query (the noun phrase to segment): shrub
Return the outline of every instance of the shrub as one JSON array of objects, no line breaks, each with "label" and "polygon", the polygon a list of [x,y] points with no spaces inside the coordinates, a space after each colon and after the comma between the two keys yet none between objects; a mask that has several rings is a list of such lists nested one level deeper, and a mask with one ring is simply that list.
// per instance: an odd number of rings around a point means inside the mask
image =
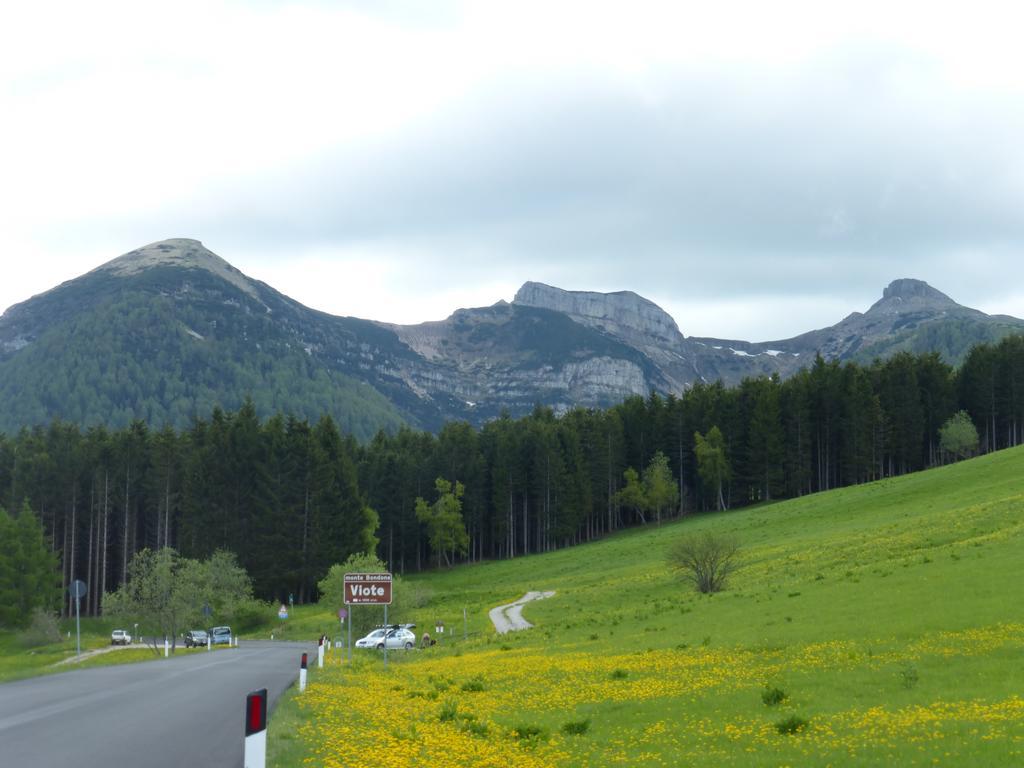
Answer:
[{"label": "shrub", "polygon": [[567,722],[560,727],[563,734],[570,735],[584,735],[589,731],[590,725],[590,718],[578,721],[571,721]]},{"label": "shrub", "polygon": [[628,676],[628,672],[623,669],[615,669],[610,673],[610,678],[616,680],[626,679]]},{"label": "shrub", "polygon": [[699,535],[689,535],[679,539],[670,546],[668,553],[668,561],[669,567],[681,573],[683,578],[691,582],[699,592],[710,595],[723,589],[729,575],[736,569],[739,546],[734,538],[707,532]]},{"label": "shrub", "polygon": [[482,678],[478,676],[472,679],[466,681],[461,684],[461,690],[465,692],[481,692],[485,690],[485,686]]},{"label": "shrub", "polygon": [[919,680],[919,676],[915,667],[909,663],[904,665],[898,673],[901,679],[903,686],[909,690],[916,686]]},{"label": "shrub", "polygon": [[475,736],[483,737],[488,735],[489,731],[489,727],[487,723],[477,721],[475,717],[466,715],[461,719],[459,726],[462,730]]},{"label": "shrub", "polygon": [[763,703],[767,706],[775,706],[785,701],[789,696],[781,689],[777,687],[770,687],[766,686],[761,695]]},{"label": "shrub", "polygon": [[231,613],[230,620],[234,627],[234,631],[240,633],[248,633],[270,625],[276,621],[273,605],[256,599],[246,599],[236,604]]},{"label": "shrub", "polygon": [[25,630],[18,635],[18,641],[24,648],[33,648],[58,642],[62,639],[56,616],[52,613],[36,607],[32,612],[29,625]]},{"label": "shrub", "polygon": [[439,720],[442,722],[448,722],[456,720],[458,716],[458,707],[457,702],[453,699],[447,699],[442,705],[439,715]]},{"label": "shrub", "polygon": [[775,727],[778,733],[786,735],[790,735],[795,734],[806,728],[809,724],[808,720],[796,715],[793,715],[776,723]]},{"label": "shrub", "polygon": [[540,726],[529,724],[520,724],[513,727],[513,735],[518,740],[528,742],[536,742],[545,739],[547,735],[547,731]]}]

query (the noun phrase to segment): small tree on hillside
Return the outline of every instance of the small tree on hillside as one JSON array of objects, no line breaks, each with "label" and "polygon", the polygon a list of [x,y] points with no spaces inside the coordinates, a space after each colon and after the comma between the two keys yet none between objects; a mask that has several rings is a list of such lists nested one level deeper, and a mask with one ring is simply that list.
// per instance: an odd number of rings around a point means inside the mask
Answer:
[{"label": "small tree on hillside", "polygon": [[698,470],[702,480],[715,491],[717,509],[722,510],[727,508],[723,493],[723,484],[729,480],[731,472],[725,448],[725,442],[722,434],[717,426],[713,426],[708,432],[706,437],[699,432],[695,432],[695,452],[698,464]]},{"label": "small tree on hillside", "polygon": [[668,463],[668,458],[659,450],[654,456],[643,474],[643,485],[647,506],[655,512],[656,519],[660,522],[663,511],[670,512],[677,509],[679,504],[679,491],[672,476]]},{"label": "small tree on hillside", "polygon": [[957,459],[962,459],[973,455],[977,450],[979,442],[979,436],[976,428],[969,415],[965,411],[961,410],[948,419],[939,431],[941,449],[947,454],[951,454]]},{"label": "small tree on hillside", "polygon": [[708,594],[720,591],[724,588],[727,578],[738,566],[737,557],[739,546],[736,540],[731,537],[707,533],[688,535],[674,542],[668,549],[668,563],[670,568],[680,573],[683,578],[693,583],[698,592]]},{"label": "small tree on hillside", "polygon": [[452,564],[450,555],[464,555],[468,551],[469,539],[461,512],[461,499],[464,493],[464,486],[458,482],[454,484],[439,476],[434,483],[439,498],[431,506],[423,498],[417,498],[415,504],[416,518],[427,526],[430,545],[437,557],[440,568],[442,556],[446,565]]},{"label": "small tree on hillside", "polygon": [[645,514],[648,502],[645,490],[635,469],[629,467],[623,473],[625,484],[614,496],[616,503],[633,511],[640,519],[641,523],[646,525],[647,520]]}]

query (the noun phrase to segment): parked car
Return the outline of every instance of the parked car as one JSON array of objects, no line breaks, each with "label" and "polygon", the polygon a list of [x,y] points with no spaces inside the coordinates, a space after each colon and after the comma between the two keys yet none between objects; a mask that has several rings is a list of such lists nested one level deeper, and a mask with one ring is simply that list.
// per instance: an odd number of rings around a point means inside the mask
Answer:
[{"label": "parked car", "polygon": [[392,625],[377,628],[364,637],[356,641],[355,648],[372,648],[383,649],[386,643],[387,649],[412,649],[416,643],[416,636],[411,630],[416,626],[413,624],[406,624],[402,625]]},{"label": "parked car", "polygon": [[213,645],[224,644],[232,645],[232,637],[231,628],[228,626],[218,626],[211,629],[209,634]]},{"label": "parked car", "polygon": [[132,637],[127,631],[120,629],[115,629],[111,635],[111,645],[129,645],[132,641]]},{"label": "parked car", "polygon": [[364,637],[356,641],[355,648],[372,648],[383,647],[383,641],[387,630],[384,628],[379,628],[372,631]]},{"label": "parked car", "polygon": [[208,637],[206,631],[202,630],[192,630],[184,633],[184,643],[185,647],[199,647],[206,646]]}]

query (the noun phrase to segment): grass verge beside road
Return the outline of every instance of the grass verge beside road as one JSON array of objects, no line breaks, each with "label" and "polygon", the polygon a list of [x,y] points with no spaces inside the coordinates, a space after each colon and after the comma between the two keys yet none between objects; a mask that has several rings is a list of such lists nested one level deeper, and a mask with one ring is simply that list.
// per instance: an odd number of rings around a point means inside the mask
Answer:
[{"label": "grass verge beside road", "polygon": [[[73,621],[61,623],[63,639],[56,643],[30,648],[23,647],[18,632],[0,631],[0,683],[41,675],[58,673],[84,668],[163,659],[162,645],[156,654],[150,646],[136,644],[126,647],[116,647],[108,653],[100,653],[75,662],[76,644]],[[99,619],[82,619],[81,648],[84,655],[91,651],[110,649],[110,630],[105,628],[110,622]],[[175,654],[207,652],[205,648],[187,649],[178,644]],[[71,626],[71,638],[67,637],[67,624]],[[218,646],[214,650],[226,649],[226,646]]]}]

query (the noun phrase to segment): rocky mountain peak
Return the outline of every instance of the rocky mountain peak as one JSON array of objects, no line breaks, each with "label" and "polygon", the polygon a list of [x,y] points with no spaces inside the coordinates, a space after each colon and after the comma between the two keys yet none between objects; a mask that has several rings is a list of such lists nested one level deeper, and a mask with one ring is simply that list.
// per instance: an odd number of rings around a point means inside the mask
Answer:
[{"label": "rocky mountain peak", "polygon": [[135,275],[154,267],[171,266],[189,269],[203,269],[231,283],[254,298],[259,298],[256,288],[250,279],[226,261],[208,249],[198,240],[187,238],[173,238],[155,242],[129,252],[99,267],[97,271],[105,271],[124,277]]},{"label": "rocky mountain peak", "polygon": [[884,290],[883,297],[870,308],[868,312],[893,314],[928,309],[939,311],[961,307],[954,300],[921,280],[904,278],[892,281]]},{"label": "rocky mountain peak", "polygon": [[583,291],[569,291],[537,282],[526,282],[516,294],[512,304],[554,310],[568,315],[581,324],[599,329],[623,338],[630,338],[641,334],[675,342],[681,336],[677,324],[671,316],[654,303],[630,291],[607,293]]}]

